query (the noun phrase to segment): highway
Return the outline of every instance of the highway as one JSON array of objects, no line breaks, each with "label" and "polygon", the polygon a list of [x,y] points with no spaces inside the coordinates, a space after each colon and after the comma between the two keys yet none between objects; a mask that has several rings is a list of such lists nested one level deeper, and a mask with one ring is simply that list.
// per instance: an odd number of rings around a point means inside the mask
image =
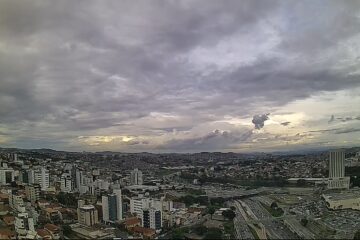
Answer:
[{"label": "highway", "polygon": [[[298,239],[298,237],[287,228],[280,220],[289,219],[293,219],[293,216],[285,215],[281,217],[276,218],[271,215],[259,202],[253,199],[248,199],[244,200],[239,200],[235,201],[235,205],[238,214],[239,212],[243,220],[244,221],[236,220],[234,222],[235,226],[240,225],[247,225],[248,229],[250,227],[254,229],[260,239]],[[245,235],[243,229],[245,227],[235,227],[236,230],[240,239],[248,239],[248,236]]]},{"label": "highway", "polygon": [[[257,201],[253,199],[244,200],[256,215],[260,222],[265,226],[267,235],[271,239],[295,239],[298,237],[290,231],[283,223],[278,220],[281,218],[275,218]],[[283,219],[286,217],[293,218],[293,216],[284,216]]]},{"label": "highway", "polygon": [[236,233],[236,238],[239,239],[255,239],[255,238],[251,232],[243,215],[241,212],[242,211],[243,211],[241,206],[240,205],[236,200],[235,202],[236,212],[236,216],[234,219],[234,226]]},{"label": "highway", "polygon": [[[240,227],[235,227],[236,229],[239,228],[239,232],[237,231],[239,235],[239,239],[249,239],[249,231],[251,235],[253,235],[252,234],[249,228],[252,228],[260,239],[267,239],[266,234],[265,227],[260,222],[254,223],[252,223],[252,220],[258,220],[254,213],[251,210],[245,203],[240,200],[236,200],[238,201],[235,201],[235,206],[237,210],[241,215],[244,220],[245,220],[246,224],[240,224],[244,222],[239,222],[234,226],[238,226]],[[252,236],[251,239],[255,238],[256,237]],[[246,230],[244,226],[248,227],[247,228]]]}]

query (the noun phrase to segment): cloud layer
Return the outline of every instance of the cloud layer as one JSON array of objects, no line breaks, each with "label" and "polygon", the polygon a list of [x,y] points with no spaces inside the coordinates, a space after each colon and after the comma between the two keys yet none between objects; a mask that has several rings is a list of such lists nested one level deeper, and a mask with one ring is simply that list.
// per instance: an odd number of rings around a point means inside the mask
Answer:
[{"label": "cloud layer", "polygon": [[[306,147],[307,145],[322,146],[325,141],[329,145],[358,144],[360,140],[352,130],[358,129],[359,121],[352,120],[358,116],[360,75],[360,5],[359,1],[328,1],[325,6],[322,1],[302,1],[294,4],[281,1],[228,1],[212,0],[150,1],[78,1],[62,0],[52,3],[45,1],[4,0],[0,2],[0,142],[3,146],[40,147],[75,150],[168,151],[233,151]],[[343,119],[328,121],[343,130],[315,136],[305,132],[330,127],[327,122],[331,114]],[[270,112],[272,117],[268,120],[260,117],[260,122],[251,118],[258,113]],[[345,109],[348,97],[352,95],[352,109]],[[330,99],[334,101],[331,108],[321,107]],[[252,121],[259,131],[253,132]]]}]

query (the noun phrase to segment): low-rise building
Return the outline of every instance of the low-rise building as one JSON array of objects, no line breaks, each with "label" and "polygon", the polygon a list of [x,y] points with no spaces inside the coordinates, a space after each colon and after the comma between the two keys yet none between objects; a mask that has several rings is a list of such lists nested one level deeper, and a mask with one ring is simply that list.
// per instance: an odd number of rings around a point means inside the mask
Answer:
[{"label": "low-rise building", "polygon": [[78,218],[78,222],[81,224],[88,226],[91,226],[96,224],[99,222],[98,219],[98,213],[96,208],[92,205],[83,205],[77,209]]},{"label": "low-rise building", "polygon": [[53,240],[54,239],[60,239],[62,235],[61,230],[62,229],[58,226],[53,224],[45,224],[44,227],[44,229],[48,231],[50,234]]},{"label": "low-rise building", "polygon": [[124,224],[125,228],[129,230],[130,229],[135,228],[133,227],[140,226],[141,224],[141,219],[140,219],[136,217],[131,217],[133,218],[129,218],[125,220]]},{"label": "low-rise building", "polygon": [[0,229],[0,239],[8,240],[17,239],[16,236],[16,232],[8,229]]},{"label": "low-rise building", "polygon": [[348,192],[335,193],[323,194],[322,196],[323,198],[326,202],[326,206],[330,209],[334,210],[341,209],[349,209],[360,210],[360,191],[346,191]]},{"label": "low-rise building", "polygon": [[26,197],[31,203],[35,203],[38,199],[39,200],[41,189],[40,185],[38,184],[32,184],[34,185],[29,185],[25,186],[25,191]]}]

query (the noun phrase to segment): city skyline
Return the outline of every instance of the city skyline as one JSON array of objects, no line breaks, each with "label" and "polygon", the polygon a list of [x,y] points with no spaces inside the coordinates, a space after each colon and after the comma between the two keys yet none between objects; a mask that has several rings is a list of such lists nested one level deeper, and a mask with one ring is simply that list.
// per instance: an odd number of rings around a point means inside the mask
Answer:
[{"label": "city skyline", "polygon": [[13,1],[0,1],[0,143],[0,147],[39,148],[73,151],[177,152],[221,151],[226,152],[278,151],[359,146],[360,140],[360,83],[359,79],[360,71],[360,1],[304,1],[293,3],[282,1],[228,1],[226,5],[221,1],[58,1],[54,3],[47,1]]}]

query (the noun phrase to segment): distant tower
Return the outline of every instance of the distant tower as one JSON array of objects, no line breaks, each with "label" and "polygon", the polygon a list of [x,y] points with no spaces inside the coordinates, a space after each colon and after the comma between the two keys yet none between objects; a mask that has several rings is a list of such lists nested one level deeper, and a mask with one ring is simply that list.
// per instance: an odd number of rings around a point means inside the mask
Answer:
[{"label": "distant tower", "polygon": [[344,151],[332,151],[330,152],[329,167],[329,178],[341,178],[345,176],[345,155]]},{"label": "distant tower", "polygon": [[349,177],[345,177],[345,152],[341,150],[336,150],[338,151],[331,151],[329,154],[329,175],[328,188],[331,189],[349,189],[350,179]]},{"label": "distant tower", "polygon": [[142,185],[143,183],[143,176],[141,171],[136,168],[136,169],[133,170],[130,175],[130,179],[131,185]]}]

